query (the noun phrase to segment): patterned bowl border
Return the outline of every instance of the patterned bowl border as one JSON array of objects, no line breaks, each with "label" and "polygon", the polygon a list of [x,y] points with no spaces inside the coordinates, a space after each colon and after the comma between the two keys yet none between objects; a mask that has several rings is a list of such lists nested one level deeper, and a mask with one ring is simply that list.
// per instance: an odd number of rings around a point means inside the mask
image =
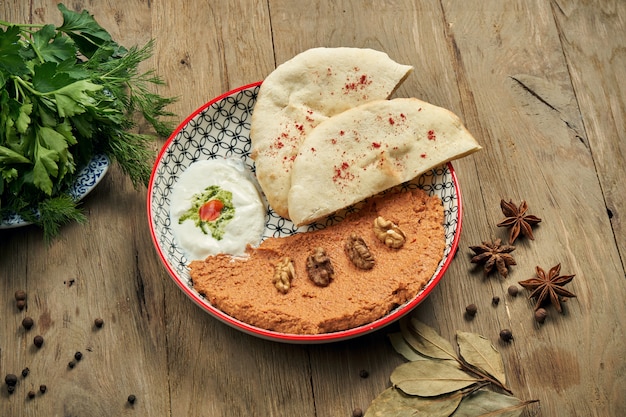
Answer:
[{"label": "patterned bowl border", "polygon": [[[177,245],[170,227],[169,209],[171,193],[179,175],[194,161],[219,158],[241,158],[251,173],[255,172],[254,162],[250,157],[251,146],[249,137],[251,116],[261,82],[257,82],[234,89],[212,100],[198,109],[179,125],[162,148],[154,165],[148,189],[147,206],[149,225],[154,245],[165,267],[179,288],[192,300],[203,309],[225,323],[250,334],[272,340],[296,343],[316,343],[342,340],[362,335],[378,329],[404,316],[425,299],[445,273],[456,251],[461,230],[462,206],[459,185],[452,165],[448,163],[427,172],[415,180],[401,186],[407,188],[421,187],[431,195],[435,194],[440,196],[444,205],[446,245],[443,258],[432,278],[416,297],[393,311],[384,317],[369,324],[343,331],[314,335],[287,334],[258,328],[231,317],[213,306],[193,289],[187,266],[188,260],[182,250]],[[358,209],[358,205],[328,218],[323,222],[297,228],[290,221],[275,214],[264,198],[266,206],[266,225],[263,237],[281,237],[325,227],[341,220],[348,212]]]},{"label": "patterned bowl border", "polygon": [[[95,188],[95,187],[102,179],[108,170],[110,163],[109,158],[103,154],[96,154],[89,162],[86,166],[79,170],[74,181],[68,190],[68,194],[72,197],[74,201],[80,201]],[[16,213],[12,213],[2,217],[0,224],[0,229],[6,229],[26,226],[31,224]]]}]

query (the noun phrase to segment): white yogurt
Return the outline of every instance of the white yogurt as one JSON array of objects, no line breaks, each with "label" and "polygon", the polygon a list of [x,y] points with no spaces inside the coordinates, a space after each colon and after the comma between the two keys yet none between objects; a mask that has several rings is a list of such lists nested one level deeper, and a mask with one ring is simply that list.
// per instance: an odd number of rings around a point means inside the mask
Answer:
[{"label": "white yogurt", "polygon": [[[247,244],[254,246],[259,245],[265,225],[265,207],[256,186],[252,183],[242,160],[234,159],[215,159],[196,162],[190,165],[180,176],[172,190],[170,209],[171,228],[177,243],[183,250],[190,260],[203,260],[207,257],[221,253],[244,257]],[[225,225],[223,235],[221,239],[214,238],[211,233],[205,234],[191,218],[179,222],[182,215],[189,211],[193,203],[193,196],[203,193],[209,186],[217,186],[224,190],[232,193],[232,203],[235,210],[234,217]]]}]

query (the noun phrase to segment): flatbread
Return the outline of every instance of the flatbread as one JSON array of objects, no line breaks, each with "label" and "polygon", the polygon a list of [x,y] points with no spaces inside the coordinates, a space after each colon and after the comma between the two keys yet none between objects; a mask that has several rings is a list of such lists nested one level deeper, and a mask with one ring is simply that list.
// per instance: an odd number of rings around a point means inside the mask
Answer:
[{"label": "flatbread", "polygon": [[394,186],[410,180],[433,168],[451,160],[465,156],[481,148],[456,115],[447,110],[414,98],[399,98],[391,100],[380,100],[360,105],[327,119],[310,132],[302,144],[293,165],[288,202],[290,219],[297,225],[307,224]]},{"label": "flatbread", "polygon": [[251,156],[255,161],[257,179],[271,206],[276,213],[284,217],[288,216],[288,194],[291,184],[291,169],[301,143],[309,132],[321,122],[336,114],[368,101],[389,98],[396,88],[412,72],[412,67],[395,62],[385,53],[370,49],[340,47],[336,48],[314,48],[303,52],[278,67],[262,82],[252,116],[250,133],[252,148]]}]

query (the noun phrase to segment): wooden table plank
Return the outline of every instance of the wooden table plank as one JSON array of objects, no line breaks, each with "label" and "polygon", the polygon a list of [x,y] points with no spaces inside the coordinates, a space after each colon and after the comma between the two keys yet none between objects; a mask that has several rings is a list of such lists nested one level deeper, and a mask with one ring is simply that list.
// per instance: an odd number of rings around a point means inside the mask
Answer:
[{"label": "wooden table plank", "polygon": [[190,114],[208,101],[236,87],[259,81],[274,68],[274,63],[268,7],[266,1],[250,0],[239,2],[172,2],[159,0],[152,2],[152,17],[156,43],[155,50],[155,65],[159,74],[167,74],[167,85],[160,89],[160,93],[181,98],[171,108],[180,118],[181,122]]},{"label": "wooden table plank", "polygon": [[[9,327],[3,327],[2,375],[8,372],[19,373],[24,366],[30,368],[30,374],[19,382],[17,392],[10,397],[2,390],[1,415],[124,415],[135,412],[157,415],[168,408],[168,381],[162,377],[161,363],[165,363],[163,281],[149,279],[150,275],[162,273],[154,253],[142,251],[151,241],[146,227],[145,192],[138,192],[114,167],[99,186],[85,201],[85,209],[90,220],[85,226],[72,225],[64,228],[63,235],[49,247],[44,246],[40,231],[29,228],[4,231],[0,247],[3,275],[8,273],[11,277],[0,281],[1,292],[5,297],[3,317],[10,317]],[[120,43],[148,41],[151,33],[151,23],[144,2],[128,1],[123,8],[112,13],[108,5],[90,5],[90,12],[99,16],[102,23]],[[60,24],[62,20],[54,2],[19,2],[29,14],[23,21]],[[17,288],[26,290],[28,294],[28,308],[22,312],[17,311],[11,297]],[[28,390],[37,390],[41,383],[49,387],[45,395],[29,402],[26,398]],[[18,324],[24,316],[32,316],[36,325],[26,333]],[[72,370],[67,366],[77,350],[84,355]],[[45,342],[40,350],[33,346],[33,337],[38,334],[43,335]],[[131,393],[143,399],[132,408],[126,401]],[[95,329],[93,322],[97,316],[106,320],[103,329]],[[87,4],[75,2],[72,6],[79,10]]]},{"label": "wooden table plank", "polygon": [[[517,2],[514,7],[498,2],[472,2],[472,6],[453,1],[444,3],[444,8],[471,95],[464,95],[463,100],[475,102],[484,146],[483,163],[477,162],[484,213],[476,212],[477,208],[468,208],[466,223],[481,222],[485,240],[493,233],[502,236],[494,225],[502,218],[498,205],[499,198],[529,201],[530,212],[544,219],[537,229],[535,241],[521,241],[514,253],[518,264],[500,288],[532,276],[535,264],[545,269],[562,262],[564,274],[577,274],[569,289],[580,295],[566,304],[565,314],[559,316],[552,308],[546,325],[538,327],[533,323],[528,303],[520,299],[508,299],[505,308],[497,310],[499,325],[511,328],[516,337],[512,348],[503,348],[513,391],[525,399],[540,398],[542,413],[549,415],[612,415],[618,400],[611,394],[616,377],[624,385],[623,375],[609,377],[598,369],[623,357],[625,347],[614,339],[615,331],[623,332],[623,325],[617,317],[625,317],[624,303],[602,301],[623,299],[626,288],[618,253],[613,241],[605,239],[612,235],[592,155],[584,142],[585,132],[570,111],[560,109],[560,103],[568,103],[574,96],[551,7],[545,2]],[[595,391],[607,396],[585,404],[575,400]],[[495,342],[495,329],[483,327],[478,321],[474,326],[491,335]],[[485,292],[483,283],[476,283],[476,297]],[[597,281],[599,276],[606,278],[604,284]]]},{"label": "wooden table plank", "polygon": [[602,191],[623,263],[626,252],[626,225],[622,217],[626,209],[626,200],[623,196],[625,190],[622,179],[626,171],[626,91],[623,81],[626,76],[626,56],[624,52],[626,45],[626,34],[624,29],[626,16],[626,3],[619,1],[603,2],[599,8],[583,2],[566,2],[552,1],[554,13],[577,101],[580,108],[589,146],[593,155],[600,181],[599,185]]}]

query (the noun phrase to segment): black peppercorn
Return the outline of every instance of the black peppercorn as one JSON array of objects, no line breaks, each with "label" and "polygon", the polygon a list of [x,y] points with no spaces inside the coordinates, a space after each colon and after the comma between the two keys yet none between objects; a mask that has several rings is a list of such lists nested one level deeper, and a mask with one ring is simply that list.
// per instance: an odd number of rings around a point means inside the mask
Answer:
[{"label": "black peppercorn", "polygon": [[43,395],[47,390],[47,386],[45,385],[40,385],[39,390]]},{"label": "black peppercorn", "polygon": [[500,297],[498,296],[493,296],[492,301],[492,305],[494,306],[498,306],[498,305],[500,301]]},{"label": "black peppercorn", "polygon": [[8,385],[7,388],[8,394],[13,394],[15,390],[15,385]]},{"label": "black peppercorn", "polygon": [[513,297],[515,297],[518,295],[519,289],[517,286],[513,285],[510,285],[507,290],[509,295]]},{"label": "black peppercorn", "polygon": [[30,317],[25,317],[22,321],[22,326],[27,330],[31,329],[32,328],[34,324],[34,320]]},{"label": "black peppercorn", "polygon": [[27,393],[29,394],[27,394],[29,399],[33,399],[35,396],[36,395],[34,391],[32,390]]},{"label": "black peppercorn", "polygon": [[367,370],[363,369],[359,371],[359,376],[364,379],[369,377],[369,372]]},{"label": "black peppercorn", "polygon": [[26,292],[23,290],[17,290],[15,293],[15,300],[17,301],[21,301],[26,300]]},{"label": "black peppercorn", "polygon": [[20,311],[24,309],[26,305],[26,301],[24,300],[19,300],[15,302],[17,307]]},{"label": "black peppercorn", "polygon": [[504,329],[500,331],[500,339],[505,342],[510,342],[513,338],[512,332],[508,329]]},{"label": "black peppercorn", "polygon": [[75,353],[74,358],[78,361],[80,361],[81,360],[83,356],[81,352],[79,351]]},{"label": "black peppercorn", "polygon": [[465,311],[466,309],[466,313],[469,317],[473,317],[475,316],[477,312],[477,308],[476,304],[472,304],[474,303],[467,305]]},{"label": "black peppercorn", "polygon": [[363,416],[363,412],[362,409],[357,407],[357,408],[354,409],[352,413],[352,417],[361,417]]},{"label": "black peppercorn", "polygon": [[132,394],[130,395],[129,395],[127,399],[128,403],[133,404],[134,404],[136,400],[136,396]]},{"label": "black peppercorn", "polygon": [[18,379],[16,375],[14,374],[7,374],[5,377],[5,383],[9,386],[15,386],[17,383]]},{"label": "black peppercorn", "polygon": [[21,372],[21,374],[23,377],[27,377],[29,373],[30,372],[28,367],[24,368]]},{"label": "black peppercorn", "polygon": [[539,309],[535,311],[534,316],[535,319],[538,323],[543,324],[547,316],[547,311],[543,308],[539,308]]},{"label": "black peppercorn", "polygon": [[76,361],[72,360],[68,363],[68,367],[71,369],[75,367],[76,365]]},{"label": "black peppercorn", "polygon": [[101,318],[96,318],[94,321],[95,326],[99,328],[101,328],[103,326],[104,322],[105,321]]},{"label": "black peppercorn", "polygon": [[43,345],[44,341],[44,338],[40,335],[38,335],[34,337],[33,342],[36,347],[39,348]]}]

